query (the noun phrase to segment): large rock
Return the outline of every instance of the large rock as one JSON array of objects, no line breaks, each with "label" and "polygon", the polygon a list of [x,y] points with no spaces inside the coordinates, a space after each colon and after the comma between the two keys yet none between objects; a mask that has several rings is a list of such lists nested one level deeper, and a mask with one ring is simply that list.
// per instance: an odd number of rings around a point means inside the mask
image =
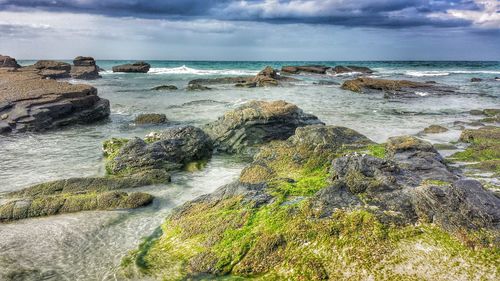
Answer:
[{"label": "large rock", "polygon": [[70,76],[71,65],[67,63],[58,61],[46,60],[41,60],[36,62],[33,66],[33,67],[39,71],[38,73],[42,76],[47,78],[56,79],[65,78],[69,78]]},{"label": "large rock", "polygon": [[111,174],[133,174],[139,171],[145,171],[157,169],[167,171],[179,169],[185,165],[193,161],[203,160],[210,157],[212,153],[212,143],[209,137],[201,129],[191,126],[179,126],[165,130],[156,136],[156,141],[148,143],[138,137],[124,143],[117,152],[112,154],[108,159],[106,166],[107,171]]},{"label": "large rock", "polygon": [[151,66],[147,63],[143,61],[140,61],[129,64],[125,64],[112,67],[113,72],[123,72],[142,73],[147,73],[149,70]]},{"label": "large rock", "polygon": [[147,113],[145,114],[140,114],[134,119],[134,123],[137,125],[157,124],[162,124],[167,122],[168,120],[165,114],[151,113]]},{"label": "large rock", "polygon": [[78,56],[73,60],[73,64],[74,64],[71,68],[70,76],[75,79],[91,80],[101,78],[99,74],[99,68],[96,64],[95,60],[91,57],[86,57]]},{"label": "large rock", "polygon": [[11,56],[0,55],[0,68],[13,68],[13,69],[21,67],[14,58],[10,57]]},{"label": "large rock", "polygon": [[39,131],[77,123],[89,123],[106,118],[110,115],[109,101],[98,97],[96,88],[86,85],[79,84],[75,85],[65,82],[45,79],[35,71],[31,69],[24,69],[16,72],[0,72],[0,125],[0,131],[4,132],[13,131]]},{"label": "large rock", "polygon": [[228,111],[221,117],[217,121],[207,124],[204,129],[213,140],[215,146],[218,150],[230,153],[238,152],[242,152],[247,149],[272,140],[282,140],[287,138],[294,134],[296,128],[304,126],[323,123],[316,116],[305,113],[295,105],[282,101],[274,101],[270,102],[262,101],[252,101],[234,110]]},{"label": "large rock", "polygon": [[456,88],[440,85],[433,83],[426,83],[403,80],[394,80],[361,77],[354,79],[345,81],[340,88],[347,90],[360,93],[383,92],[388,97],[396,96],[397,97],[422,97],[436,95],[451,94],[456,93]]}]

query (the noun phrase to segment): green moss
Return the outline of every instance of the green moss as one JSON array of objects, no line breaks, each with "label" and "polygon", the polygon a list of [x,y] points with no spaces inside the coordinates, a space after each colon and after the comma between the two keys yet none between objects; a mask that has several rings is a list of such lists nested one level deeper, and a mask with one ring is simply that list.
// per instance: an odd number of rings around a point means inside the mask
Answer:
[{"label": "green moss", "polygon": [[451,183],[445,181],[437,180],[427,179],[422,182],[423,185],[427,185],[444,186],[449,186]]},{"label": "green moss", "polygon": [[108,158],[114,158],[117,154],[123,145],[127,143],[130,140],[123,138],[112,138],[110,139],[105,141],[104,140],[102,149],[103,149],[104,156]]},{"label": "green moss", "polygon": [[385,144],[374,144],[376,145],[371,145],[367,146],[367,154],[371,155],[378,158],[385,158],[386,156],[386,149]]}]

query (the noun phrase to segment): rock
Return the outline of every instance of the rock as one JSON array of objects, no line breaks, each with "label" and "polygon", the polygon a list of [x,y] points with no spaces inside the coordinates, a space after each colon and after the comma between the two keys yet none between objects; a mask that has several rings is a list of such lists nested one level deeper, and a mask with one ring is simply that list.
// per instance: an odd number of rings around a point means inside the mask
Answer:
[{"label": "rock", "polygon": [[0,68],[12,68],[14,69],[19,68],[21,67],[14,58],[10,57],[11,56],[0,55]]},{"label": "rock", "polygon": [[100,68],[96,64],[95,60],[91,57],[86,57],[78,56],[73,60],[73,64],[75,64],[71,67],[71,71],[70,76],[75,79],[80,79],[89,80],[101,78],[99,74]]},{"label": "rock", "polygon": [[161,86],[156,86],[152,88],[151,89],[151,90],[158,91],[174,91],[178,89],[175,85],[159,85]]},{"label": "rock", "polygon": [[162,124],[167,122],[168,120],[165,114],[150,113],[148,114],[141,114],[136,117],[134,121],[136,125],[153,124]]},{"label": "rock", "polygon": [[5,222],[27,218],[36,217],[91,210],[107,210],[121,208],[138,208],[149,204],[153,201],[153,196],[139,192],[127,193],[116,190],[134,188],[153,184],[166,183],[170,181],[170,175],[164,171],[154,170],[128,177],[73,178],[69,179],[53,181],[32,186],[22,190],[9,193],[4,196],[12,199],[0,206],[0,222]]},{"label": "rock", "polygon": [[0,72],[0,82],[3,86],[0,89],[0,115],[8,117],[1,121],[7,123],[13,132],[28,131],[38,131],[79,123],[90,123],[107,118],[110,114],[109,101],[98,97],[97,93],[97,89],[91,86],[79,84],[75,85],[65,82],[60,82],[53,80],[47,80],[31,67],[14,72]]},{"label": "rock", "polygon": [[256,76],[252,81],[254,83],[258,86],[260,87],[271,86],[277,86],[278,84],[279,75],[277,73],[272,67],[268,66],[266,68],[259,72]]},{"label": "rock", "polygon": [[131,64],[126,64],[115,66],[112,67],[113,72],[123,72],[142,73],[146,73],[150,70],[151,65],[143,61],[139,61]]},{"label": "rock", "polygon": [[332,70],[334,73],[339,74],[349,73],[353,73],[370,74],[374,72],[374,71],[367,67],[363,67],[359,66],[347,65],[349,66],[335,66]]},{"label": "rock", "polygon": [[76,66],[96,66],[96,63],[93,57],[89,57],[79,56],[73,60],[73,65]]},{"label": "rock", "polygon": [[83,211],[96,210],[108,210],[122,208],[136,208],[148,205],[152,202],[153,198],[151,195],[137,192],[128,194],[124,192],[114,191],[109,192],[84,194],[75,194],[63,196],[50,196],[17,200],[9,202],[0,206],[0,222],[6,222],[28,218]]},{"label": "rock", "polygon": [[321,146],[323,150],[326,148],[336,150],[350,148],[348,149],[360,148],[375,143],[365,136],[352,129],[344,127],[336,126],[314,125],[309,125],[311,126],[297,127],[294,134],[289,139],[292,143],[296,145],[300,144],[317,147]]},{"label": "rock", "polygon": [[471,78],[470,82],[480,82],[484,80],[480,78],[474,78],[476,77],[472,78]]},{"label": "rock", "polygon": [[322,65],[306,65],[302,66],[283,66],[281,70],[282,73],[295,74],[305,73],[320,74],[326,74],[326,71],[330,69],[330,67]]},{"label": "rock", "polygon": [[250,76],[239,76],[237,77],[227,77],[207,78],[201,78],[192,80],[187,84],[196,84],[207,85],[228,84],[235,84],[251,82],[254,77]]},{"label": "rock", "polygon": [[451,230],[458,230],[463,228],[474,229],[489,229],[500,230],[500,199],[487,190],[485,190],[479,182],[474,180],[459,180],[450,185],[445,186],[427,185],[420,186],[415,189],[413,203],[418,216],[428,222],[436,223],[446,229]]},{"label": "rock", "polygon": [[314,82],[313,84],[318,85],[339,85],[341,84],[335,81],[325,80],[319,80],[318,82]]},{"label": "rock", "polygon": [[158,135],[158,140],[151,143],[146,143],[143,139],[136,138],[124,143],[118,151],[109,156],[106,165],[107,173],[114,174],[134,174],[138,172],[158,169],[167,171],[179,169],[190,162],[195,161],[202,160],[210,157],[212,153],[212,143],[210,139],[201,129],[191,126],[180,126],[167,129]]},{"label": "rock", "polygon": [[36,69],[40,71],[38,73],[42,76],[46,78],[56,79],[65,78],[69,78],[70,76],[71,65],[67,63],[57,61],[47,60],[41,60],[36,62],[33,66]]},{"label": "rock", "polygon": [[271,102],[261,101],[252,101],[234,110],[228,111],[221,117],[217,121],[207,124],[204,129],[214,142],[215,147],[219,150],[230,153],[241,152],[249,148],[274,140],[280,140],[288,138],[294,133],[296,128],[309,125],[322,123],[316,116],[305,113],[295,105],[282,101],[275,101]]},{"label": "rock", "polygon": [[211,90],[212,88],[207,87],[200,84],[196,84],[196,83],[194,84],[188,84],[187,88],[185,89],[188,91],[202,91]]},{"label": "rock", "polygon": [[451,94],[456,93],[455,88],[447,86],[443,86],[435,84],[431,84],[419,82],[415,82],[406,80],[393,80],[369,78],[365,77],[361,77],[352,80],[348,80],[343,83],[341,87],[342,89],[360,93],[383,92],[389,97],[421,97],[435,95]]},{"label": "rock", "polygon": [[428,134],[436,134],[446,132],[448,131],[448,129],[442,126],[438,125],[430,125],[430,126],[425,128],[423,131],[423,133]]}]

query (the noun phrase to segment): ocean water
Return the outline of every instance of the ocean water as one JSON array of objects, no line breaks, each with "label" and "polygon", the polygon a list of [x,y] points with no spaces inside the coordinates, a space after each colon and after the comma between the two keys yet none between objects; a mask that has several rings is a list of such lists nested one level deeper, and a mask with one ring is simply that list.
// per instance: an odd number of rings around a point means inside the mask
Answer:
[{"label": "ocean water", "polygon": [[[201,125],[214,120],[225,111],[236,107],[249,100],[285,100],[296,104],[305,111],[316,115],[327,124],[345,126],[357,130],[377,142],[384,142],[388,137],[406,134],[416,134],[431,124],[438,124],[451,129],[445,133],[421,137],[435,143],[447,143],[458,139],[460,128],[453,122],[480,119],[467,113],[470,109],[500,108],[500,81],[495,81],[494,77],[500,77],[500,62],[211,62],[189,61],[148,61],[153,66],[148,74],[112,73],[111,66],[129,61],[97,61],[98,65],[103,68],[102,78],[94,81],[68,81],[95,85],[100,96],[111,101],[111,115],[109,120],[90,125],[79,125],[48,132],[0,136],[0,192],[6,192],[47,181],[78,176],[96,176],[104,174],[101,146],[103,140],[113,137],[143,137],[151,131],[164,129],[172,125],[183,124]],[[0,225],[0,276],[13,271],[36,275],[35,269],[47,276],[48,280],[114,280],[114,274],[124,254],[137,246],[141,238],[151,233],[163,220],[173,207],[234,180],[245,165],[246,161],[226,156],[215,156],[204,171],[175,173],[173,184],[152,186],[136,189],[152,193],[156,198],[152,206],[140,209],[105,212],[86,212],[26,220]],[[355,65],[366,66],[375,70],[373,77],[427,81],[431,80],[459,88],[461,93],[447,96],[433,96],[428,93],[421,93],[422,98],[400,99],[385,99],[382,94],[359,94],[341,90],[339,85],[315,85],[318,80],[341,82],[352,75],[305,75],[297,76],[301,81],[286,87],[246,89],[215,85],[211,91],[189,92],[183,90],[191,79],[202,78],[253,75],[268,65],[278,68],[296,64]],[[139,113],[165,113],[171,123],[150,127],[135,127],[132,121]],[[150,91],[152,87],[166,84],[178,86],[178,91]],[[470,83],[472,77],[484,78],[482,83]],[[21,61],[25,66],[35,61]]]}]

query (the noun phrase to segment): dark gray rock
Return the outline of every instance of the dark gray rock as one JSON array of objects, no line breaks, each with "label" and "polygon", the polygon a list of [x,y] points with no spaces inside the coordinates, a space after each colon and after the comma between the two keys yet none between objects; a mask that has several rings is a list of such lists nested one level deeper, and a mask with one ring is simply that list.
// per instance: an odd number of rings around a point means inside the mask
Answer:
[{"label": "dark gray rock", "polygon": [[157,124],[162,124],[167,122],[168,120],[165,114],[149,113],[147,114],[141,114],[136,117],[134,121],[135,125]]},{"label": "dark gray rock", "polygon": [[352,65],[347,65],[349,66],[335,66],[332,70],[334,73],[339,74],[349,73],[353,73],[370,74],[374,72],[373,70],[367,67],[356,66]]},{"label": "dark gray rock", "polygon": [[191,126],[181,126],[171,128],[160,133],[157,137],[158,140],[151,143],[146,143],[143,139],[136,138],[129,141],[121,148],[116,156],[108,160],[107,169],[112,174],[128,173],[132,174],[141,171],[156,169],[168,171],[182,168],[186,164],[193,161],[202,160],[210,157],[212,153],[212,143],[209,137],[201,129]]},{"label": "dark gray rock", "polygon": [[323,123],[316,116],[305,113],[295,105],[282,101],[275,101],[271,102],[261,101],[252,101],[234,110],[228,111],[216,121],[206,125],[204,129],[213,140],[215,146],[218,150],[230,153],[241,152],[249,148],[274,140],[281,140],[286,139],[294,134],[296,128],[304,126]]},{"label": "dark gray rock", "polygon": [[472,180],[459,180],[448,186],[438,186],[434,185],[426,186],[420,186],[414,190],[414,205],[419,217],[429,222],[436,223],[449,230],[455,230],[463,227],[475,229],[486,228],[500,230],[500,199],[491,192],[484,189],[478,181]]},{"label": "dark gray rock", "polygon": [[150,70],[151,65],[143,61],[139,61],[131,64],[126,64],[115,66],[112,67],[113,72],[123,72],[142,73],[146,73]]},{"label": "dark gray rock", "polygon": [[0,68],[13,68],[13,69],[21,67],[14,58],[10,57],[11,56],[0,55]]},{"label": "dark gray rock", "polygon": [[331,69],[332,68],[327,66],[321,65],[304,65],[302,66],[283,66],[281,69],[281,73],[296,74],[304,73],[321,74],[326,74],[327,70]]},{"label": "dark gray rock", "polygon": [[152,88],[151,89],[151,90],[158,91],[174,91],[178,89],[175,85],[159,85],[161,86],[156,86]]}]

